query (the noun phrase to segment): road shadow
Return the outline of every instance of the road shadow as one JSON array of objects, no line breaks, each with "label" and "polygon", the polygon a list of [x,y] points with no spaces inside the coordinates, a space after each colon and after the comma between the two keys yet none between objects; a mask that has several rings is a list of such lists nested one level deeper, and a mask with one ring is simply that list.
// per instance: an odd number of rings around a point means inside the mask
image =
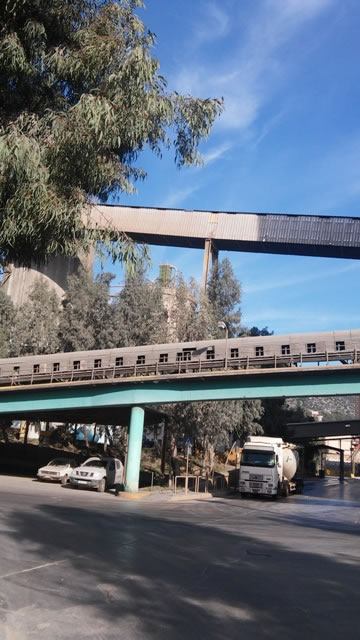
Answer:
[{"label": "road shadow", "polygon": [[[357,638],[357,610],[360,593],[360,576],[358,560],[349,549],[351,538],[345,530],[333,533],[334,553],[326,556],[317,545],[314,551],[297,550],[296,540],[309,535],[308,525],[294,519],[285,524],[275,514],[263,513],[257,517],[253,535],[244,532],[245,521],[254,522],[254,512],[239,514],[226,508],[229,517],[224,516],[224,505],[187,504],[178,509],[173,505],[159,507],[154,515],[140,503],[123,505],[118,507],[107,513],[105,505],[66,506],[59,504],[41,504],[29,511],[16,509],[6,518],[6,525],[11,531],[12,540],[23,550],[31,550],[31,566],[58,563],[48,570],[16,573],[16,561],[12,575],[1,576],[2,591],[6,593],[15,608],[30,607],[55,621],[63,620],[61,628],[56,630],[54,638],[116,638],[169,640],[200,639],[219,640],[241,638],[245,640],[270,640],[281,637],[299,640],[305,637],[336,639],[340,630],[350,640]],[[318,523],[314,522],[312,535],[318,540]],[[84,619],[77,619],[74,612],[84,609]],[[68,636],[67,621],[72,621],[72,635]],[[37,635],[39,639],[47,637],[48,629]],[[336,554],[337,545],[344,555]],[[274,528],[270,519],[278,519]],[[118,630],[110,634],[109,628]]]}]

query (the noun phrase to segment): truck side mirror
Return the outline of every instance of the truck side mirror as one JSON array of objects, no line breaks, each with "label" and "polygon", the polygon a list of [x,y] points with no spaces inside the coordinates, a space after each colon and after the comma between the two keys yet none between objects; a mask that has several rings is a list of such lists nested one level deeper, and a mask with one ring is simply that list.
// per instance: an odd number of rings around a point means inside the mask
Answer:
[{"label": "truck side mirror", "polygon": [[279,457],[276,453],[276,462],[278,465],[279,461]]}]

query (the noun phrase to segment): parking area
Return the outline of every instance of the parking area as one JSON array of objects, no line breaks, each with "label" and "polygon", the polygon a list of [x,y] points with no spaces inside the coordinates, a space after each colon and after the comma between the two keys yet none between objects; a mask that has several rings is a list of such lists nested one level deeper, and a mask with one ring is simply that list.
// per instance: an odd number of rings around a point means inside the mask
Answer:
[{"label": "parking area", "polygon": [[360,593],[359,560],[360,480],[348,480],[341,487],[336,479],[317,481],[307,485],[304,495],[273,501],[222,497],[177,501],[168,493],[153,495],[148,499],[131,502],[107,493],[75,490],[25,479],[0,476],[0,527],[2,542],[0,550],[0,640],[57,639],[97,640],[146,639],[163,640],[243,638],[252,640],[285,637],[297,640],[304,637],[337,638],[340,632],[350,640],[358,638],[357,610]]}]

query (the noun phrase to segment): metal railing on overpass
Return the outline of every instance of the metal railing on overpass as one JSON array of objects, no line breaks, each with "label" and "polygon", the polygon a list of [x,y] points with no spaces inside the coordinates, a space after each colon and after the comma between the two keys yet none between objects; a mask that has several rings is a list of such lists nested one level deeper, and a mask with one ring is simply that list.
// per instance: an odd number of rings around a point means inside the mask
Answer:
[{"label": "metal railing on overpass", "polygon": [[256,356],[256,358],[244,357],[208,360],[193,359],[184,361],[180,360],[175,363],[167,363],[157,362],[149,364],[139,364],[108,367],[96,367],[81,369],[73,369],[61,371],[39,372],[33,372],[29,374],[13,373],[8,376],[0,376],[0,387],[65,383],[82,382],[90,382],[100,380],[111,382],[122,378],[127,379],[131,378],[177,376],[192,374],[202,375],[214,372],[222,373],[237,372],[242,373],[255,370],[270,370],[283,369],[287,367],[299,367],[316,363],[328,365],[339,362],[340,356],[342,364],[357,364],[360,360],[360,353],[358,349],[345,351],[323,352],[308,354],[303,353],[279,356],[275,354],[271,356]]}]

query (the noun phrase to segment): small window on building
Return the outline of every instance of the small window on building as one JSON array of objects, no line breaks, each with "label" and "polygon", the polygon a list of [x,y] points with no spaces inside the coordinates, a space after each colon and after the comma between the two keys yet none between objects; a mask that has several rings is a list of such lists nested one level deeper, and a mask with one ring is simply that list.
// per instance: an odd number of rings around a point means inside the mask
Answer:
[{"label": "small window on building", "polygon": [[38,364],[34,364],[33,367],[33,373],[35,374],[40,373],[40,365]]},{"label": "small window on building", "polygon": [[183,352],[178,352],[176,357],[176,361],[179,362],[181,362],[183,359]]},{"label": "small window on building", "polygon": [[209,360],[214,360],[215,358],[215,349],[213,348],[209,348],[206,353],[206,359]]},{"label": "small window on building", "polygon": [[145,364],[145,355],[138,355],[137,358],[136,364],[139,365]]},{"label": "small window on building", "polygon": [[232,348],[230,351],[230,357],[233,358],[238,358],[239,356],[239,349],[237,348]]},{"label": "small window on building", "polygon": [[101,368],[102,364],[102,360],[100,359],[95,359],[94,362],[94,368]]},{"label": "small window on building", "polygon": [[343,341],[336,341],[336,351],[345,351],[345,342]]},{"label": "small window on building", "polygon": [[123,357],[116,357],[115,361],[115,365],[116,367],[121,366],[123,366]]},{"label": "small window on building", "polygon": [[191,350],[184,350],[183,353],[183,361],[190,361],[191,359]]},{"label": "small window on building", "polygon": [[19,374],[20,372],[20,367],[18,366],[14,366],[13,370],[15,374]]},{"label": "small window on building", "polygon": [[255,356],[263,356],[264,354],[264,347],[262,346],[258,346],[256,347],[255,348]]},{"label": "small window on building", "polygon": [[281,354],[284,355],[290,355],[290,345],[281,345]]},{"label": "small window on building", "polygon": [[160,354],[159,358],[159,362],[162,363],[167,363],[168,361],[168,354],[166,353],[162,353],[164,354]]},{"label": "small window on building", "polygon": [[316,353],[316,343],[308,343],[307,346],[307,353]]},{"label": "small window on building", "polygon": [[60,370],[60,363],[58,362],[54,363],[53,364],[53,372],[59,372]]},{"label": "small window on building", "polygon": [[80,361],[73,361],[73,370],[80,370]]}]

